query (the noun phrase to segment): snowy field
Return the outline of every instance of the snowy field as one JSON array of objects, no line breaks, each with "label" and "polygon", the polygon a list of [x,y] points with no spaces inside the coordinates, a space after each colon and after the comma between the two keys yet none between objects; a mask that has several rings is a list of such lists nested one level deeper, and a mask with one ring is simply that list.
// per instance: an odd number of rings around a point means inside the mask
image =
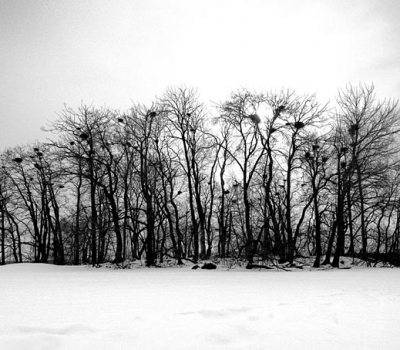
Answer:
[{"label": "snowy field", "polygon": [[384,268],[355,268],[348,270],[305,271],[251,270],[240,269],[228,270],[193,270],[186,268],[116,270],[34,264],[0,266],[0,350],[69,349],[96,349],[273,349],[336,349],[400,349],[400,269]]}]

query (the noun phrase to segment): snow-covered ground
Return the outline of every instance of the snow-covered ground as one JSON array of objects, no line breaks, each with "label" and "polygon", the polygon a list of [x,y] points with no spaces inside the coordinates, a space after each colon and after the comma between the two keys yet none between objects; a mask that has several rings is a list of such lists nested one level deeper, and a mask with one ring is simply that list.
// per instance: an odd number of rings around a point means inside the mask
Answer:
[{"label": "snow-covered ground", "polygon": [[230,270],[193,270],[189,268],[177,268],[116,270],[34,264],[0,266],[0,350],[45,349],[96,349],[267,349],[336,349],[400,349],[400,269],[384,268],[354,268],[350,270],[297,271],[236,269]]}]

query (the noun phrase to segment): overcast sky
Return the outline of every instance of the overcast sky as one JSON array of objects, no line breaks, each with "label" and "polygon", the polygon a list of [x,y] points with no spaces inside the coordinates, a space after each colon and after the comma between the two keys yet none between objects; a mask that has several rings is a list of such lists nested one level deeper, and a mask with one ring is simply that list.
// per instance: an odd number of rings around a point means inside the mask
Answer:
[{"label": "overcast sky", "polygon": [[204,103],[223,100],[232,91],[242,87],[262,91],[282,88],[293,88],[300,92],[316,93],[323,102],[334,97],[338,89],[347,83],[374,82],[378,96],[400,98],[400,1],[394,0],[138,0],[0,0],[0,151],[6,147],[25,144],[50,136],[39,129],[49,120],[54,120],[65,104],[75,108],[82,103],[125,110],[135,102],[149,103],[169,86],[188,86],[197,88]]}]

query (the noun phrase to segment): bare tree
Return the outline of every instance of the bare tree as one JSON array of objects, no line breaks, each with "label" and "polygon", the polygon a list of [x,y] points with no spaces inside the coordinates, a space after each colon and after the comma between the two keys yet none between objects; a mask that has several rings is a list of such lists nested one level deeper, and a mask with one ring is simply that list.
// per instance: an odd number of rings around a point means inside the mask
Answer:
[{"label": "bare tree", "polygon": [[[344,89],[340,91],[337,100],[339,107],[338,115],[341,123],[347,132],[343,131],[342,141],[349,153],[347,164],[343,162],[343,168],[348,182],[354,181],[358,192],[358,199],[360,207],[361,255],[365,257],[367,253],[368,243],[366,212],[368,193],[373,183],[398,162],[395,156],[399,149],[399,145],[395,141],[395,137],[400,131],[400,120],[396,102],[389,100],[380,101],[376,99],[373,85],[360,85],[356,87],[349,85]],[[344,234],[340,234],[340,242],[333,264],[338,268],[339,257],[343,252],[343,247]]]},{"label": "bare tree", "polygon": [[199,102],[196,90],[182,87],[180,88],[168,89],[166,92],[158,101],[161,116],[165,121],[168,134],[171,141],[175,146],[180,159],[180,164],[186,176],[193,240],[193,258],[196,262],[200,257],[204,258],[206,255],[206,217],[204,205],[202,201],[203,197],[203,189],[206,178],[205,171],[208,164],[207,151],[212,147],[209,143],[205,126],[205,108],[203,104]]}]

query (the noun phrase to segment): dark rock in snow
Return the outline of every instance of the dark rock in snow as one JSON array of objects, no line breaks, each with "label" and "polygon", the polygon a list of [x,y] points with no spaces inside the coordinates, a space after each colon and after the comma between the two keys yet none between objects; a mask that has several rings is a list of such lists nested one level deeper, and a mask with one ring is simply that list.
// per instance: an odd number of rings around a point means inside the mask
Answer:
[{"label": "dark rock in snow", "polygon": [[250,263],[246,265],[246,269],[273,269],[273,267],[267,266],[268,265],[256,264],[250,264]]},{"label": "dark rock in snow", "polygon": [[191,268],[194,269],[198,269],[200,267],[197,265],[195,265]]},{"label": "dark rock in snow", "polygon": [[210,269],[215,269],[218,267],[215,264],[211,263],[206,263],[201,267],[201,269],[205,269],[212,270]]}]

